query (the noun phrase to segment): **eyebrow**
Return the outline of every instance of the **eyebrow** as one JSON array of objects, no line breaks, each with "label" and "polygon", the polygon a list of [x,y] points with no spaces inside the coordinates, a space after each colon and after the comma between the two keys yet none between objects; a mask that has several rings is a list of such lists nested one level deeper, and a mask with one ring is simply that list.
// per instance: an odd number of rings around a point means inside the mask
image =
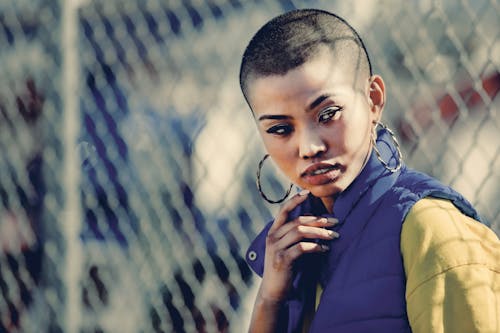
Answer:
[{"label": "eyebrow", "polygon": [[[327,94],[323,94],[318,97],[307,107],[307,111],[311,111],[319,105],[325,100],[331,97],[333,95]],[[292,117],[285,115],[263,115],[258,118],[259,121],[266,120],[284,120],[289,119]]]},{"label": "eyebrow", "polygon": [[322,94],[317,98],[308,106],[307,110],[310,111],[317,107],[319,105],[325,100],[328,98],[332,97],[331,96],[330,94]]},{"label": "eyebrow", "polygon": [[270,119],[271,120],[281,120],[288,119],[292,118],[290,116],[282,115],[263,115],[258,118],[259,121]]}]

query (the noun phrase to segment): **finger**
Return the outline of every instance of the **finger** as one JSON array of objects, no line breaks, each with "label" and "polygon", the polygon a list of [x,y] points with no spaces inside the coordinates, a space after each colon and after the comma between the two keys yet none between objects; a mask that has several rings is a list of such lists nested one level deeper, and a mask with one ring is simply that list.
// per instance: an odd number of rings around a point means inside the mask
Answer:
[{"label": "finger", "polygon": [[299,242],[291,247],[285,251],[286,260],[288,260],[291,262],[295,261],[297,258],[306,253],[318,253],[325,252],[329,250],[329,246],[325,244],[321,244],[310,242]]},{"label": "finger", "polygon": [[277,215],[270,229],[269,228],[269,233],[273,232],[285,223],[287,222],[288,218],[288,214],[294,209],[301,203],[305,201],[310,191],[306,190],[302,190],[302,191],[293,196],[293,197],[284,203]]},{"label": "finger", "polygon": [[[336,225],[340,221],[336,218],[332,217],[326,217],[304,216],[300,216],[296,219],[300,224],[314,226],[328,226],[330,227]],[[310,218],[313,217],[313,219]]]},{"label": "finger", "polygon": [[283,249],[288,247],[292,247],[296,243],[302,242],[306,239],[315,239],[332,240],[338,238],[339,234],[335,231],[319,227],[314,227],[308,226],[300,225],[295,228],[282,237],[282,238],[274,244],[277,249]]},{"label": "finger", "polygon": [[338,223],[338,219],[331,217],[304,216],[300,216],[293,220],[286,223],[274,232],[274,237],[278,239],[283,237],[287,233],[291,230],[295,228],[299,225],[304,225],[317,227],[321,227],[325,228],[332,227]]}]

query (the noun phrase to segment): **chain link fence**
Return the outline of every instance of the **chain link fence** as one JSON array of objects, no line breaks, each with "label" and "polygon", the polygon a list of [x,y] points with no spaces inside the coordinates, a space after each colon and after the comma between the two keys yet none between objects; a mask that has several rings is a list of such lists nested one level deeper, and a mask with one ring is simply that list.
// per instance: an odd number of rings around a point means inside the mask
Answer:
[{"label": "chain link fence", "polygon": [[[0,0],[0,332],[245,332],[257,281],[243,260],[248,244],[276,209],[263,203],[256,190],[254,176],[263,149],[237,82],[241,55],[252,34],[269,18],[292,8],[315,7],[333,11],[347,18],[364,38],[376,72],[383,74],[389,95],[384,120],[399,134],[407,164],[433,175],[460,191],[475,205],[495,231],[500,234],[499,182],[500,178],[500,120],[498,116],[500,77],[499,6],[496,0],[466,1],[403,1],[178,0],[96,0],[92,1]],[[270,168],[266,172],[267,191],[278,197],[287,184]]]}]

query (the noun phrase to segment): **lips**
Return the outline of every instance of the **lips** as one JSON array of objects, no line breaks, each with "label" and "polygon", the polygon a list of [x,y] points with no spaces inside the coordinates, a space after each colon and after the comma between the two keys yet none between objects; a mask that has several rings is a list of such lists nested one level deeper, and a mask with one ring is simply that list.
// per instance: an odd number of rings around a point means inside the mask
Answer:
[{"label": "lips", "polygon": [[334,164],[324,163],[317,163],[310,166],[304,171],[303,171],[301,175],[302,177],[309,176],[314,176],[324,174],[336,169],[340,169],[340,165],[338,163]]},{"label": "lips", "polygon": [[324,163],[317,163],[312,165],[307,168],[302,172],[301,177],[308,183],[312,185],[321,185],[329,183],[335,181],[341,173],[341,165],[337,163],[336,164]]}]

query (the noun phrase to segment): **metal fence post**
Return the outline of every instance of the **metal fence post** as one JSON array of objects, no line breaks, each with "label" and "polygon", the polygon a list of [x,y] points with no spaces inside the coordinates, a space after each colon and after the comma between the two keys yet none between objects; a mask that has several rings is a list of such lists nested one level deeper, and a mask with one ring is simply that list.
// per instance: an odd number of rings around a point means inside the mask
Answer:
[{"label": "metal fence post", "polygon": [[79,69],[78,54],[78,22],[77,13],[79,0],[64,0],[63,5],[62,30],[62,46],[63,64],[62,77],[63,99],[63,135],[64,155],[63,168],[64,208],[60,220],[62,232],[65,238],[66,245],[64,279],[66,286],[65,326],[68,333],[75,333],[79,331],[81,314],[80,303],[80,282],[82,262],[82,252],[79,234],[81,229],[81,212],[79,184],[80,180],[80,169],[77,143],[79,131],[78,78]]}]

